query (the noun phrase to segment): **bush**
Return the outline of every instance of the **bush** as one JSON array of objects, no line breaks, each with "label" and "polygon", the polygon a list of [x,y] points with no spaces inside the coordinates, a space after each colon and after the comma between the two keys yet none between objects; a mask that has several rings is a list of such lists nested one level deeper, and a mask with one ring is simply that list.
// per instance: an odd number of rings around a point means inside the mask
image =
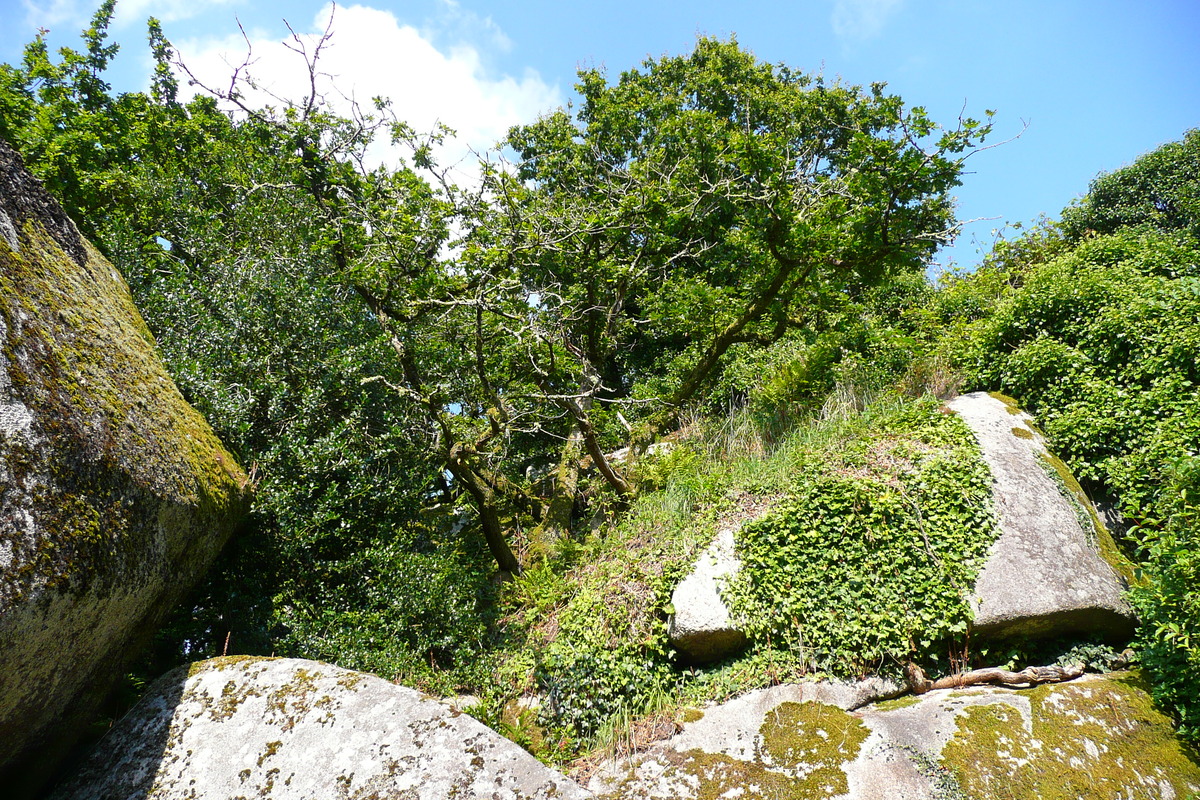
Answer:
[{"label": "bush", "polygon": [[742,528],[736,539],[744,566],[725,594],[758,648],[782,650],[800,671],[814,670],[846,677],[896,671],[907,659],[938,659],[941,645],[965,638],[969,619],[968,594],[996,532],[990,504],[990,477],[968,428],[955,416],[942,414],[938,401],[929,398],[856,419],[827,449],[812,451],[783,502],[767,516]]},{"label": "bush", "polygon": [[[1177,714],[1183,734],[1200,742],[1200,661],[1200,603],[1198,599],[1196,515],[1200,511],[1196,461],[1200,446],[1200,300],[1200,244],[1177,230],[1158,231],[1140,216],[1138,226],[1082,238],[1076,246],[1025,270],[1020,283],[1005,290],[985,317],[947,335],[944,350],[965,373],[967,387],[1004,391],[1036,415],[1051,447],[1092,491],[1115,498],[1131,526],[1124,545],[1141,563],[1145,581],[1131,590],[1142,624],[1137,643],[1158,700]],[[1107,194],[1092,195],[1082,208],[1100,219],[1128,219],[1116,209],[1101,213]],[[1079,225],[1084,211],[1067,213],[1072,225]],[[1187,227],[1159,219],[1159,227]],[[1200,141],[1191,133],[1187,146]]]},{"label": "bush", "polygon": [[1155,678],[1154,692],[1156,699],[1176,712],[1181,733],[1193,742],[1200,742],[1200,459],[1193,453],[1174,462],[1169,468],[1167,485],[1155,511],[1164,516],[1140,530],[1147,566],[1145,582],[1134,587],[1131,598],[1143,622],[1138,641],[1144,666]]},{"label": "bush", "polygon": [[1200,129],[1186,133],[1184,141],[1169,143],[1144,156],[1128,167],[1099,177],[1092,184],[1086,198],[1077,206],[1068,209],[1063,214],[1064,229],[1076,242],[1091,233],[1107,234],[1129,227],[1148,227],[1163,231],[1181,231],[1200,239]]}]

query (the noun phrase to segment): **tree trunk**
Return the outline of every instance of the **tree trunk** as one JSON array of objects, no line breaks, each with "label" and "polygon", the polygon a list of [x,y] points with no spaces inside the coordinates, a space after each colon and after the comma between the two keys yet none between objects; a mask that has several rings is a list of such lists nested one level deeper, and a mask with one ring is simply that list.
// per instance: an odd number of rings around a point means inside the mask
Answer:
[{"label": "tree trunk", "polygon": [[597,469],[611,487],[615,490],[622,500],[630,500],[633,495],[633,488],[626,479],[615,470],[600,447],[595,431],[587,414],[583,412],[578,419],[579,427],[583,442]]},{"label": "tree trunk", "polygon": [[554,483],[550,499],[545,509],[542,521],[533,532],[533,546],[539,555],[550,553],[554,546],[570,535],[570,527],[576,499],[580,463],[583,447],[583,437],[577,426],[565,442],[560,460],[554,475]]},{"label": "tree trunk", "polygon": [[672,422],[685,403],[691,400],[712,374],[716,366],[747,325],[758,320],[785,288],[788,282],[793,280],[789,292],[804,285],[816,264],[810,263],[796,274],[799,263],[785,260],[776,253],[779,268],[770,284],[749,304],[740,316],[724,328],[713,340],[699,361],[684,378],[679,387],[668,402],[669,416],[665,422]]},{"label": "tree trunk", "polygon": [[495,492],[473,472],[461,459],[457,453],[452,453],[448,463],[449,470],[471,496],[476,507],[484,537],[491,553],[495,559],[500,570],[516,575],[521,574],[521,566],[509,545],[500,519]]}]

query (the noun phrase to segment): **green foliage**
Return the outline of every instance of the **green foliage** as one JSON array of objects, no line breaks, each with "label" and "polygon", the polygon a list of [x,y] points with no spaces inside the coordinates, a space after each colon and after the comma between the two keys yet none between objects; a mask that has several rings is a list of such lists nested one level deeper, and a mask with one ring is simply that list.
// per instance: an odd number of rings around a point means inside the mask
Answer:
[{"label": "green foliage", "polygon": [[1154,512],[1164,515],[1157,520],[1146,520],[1139,531],[1147,565],[1144,582],[1131,594],[1134,604],[1144,624],[1139,640],[1140,654],[1143,663],[1154,679],[1153,694],[1160,703],[1175,711],[1181,734],[1194,743],[1200,743],[1200,577],[1200,459],[1190,455],[1174,461],[1167,471],[1167,483]]},{"label": "green foliage", "polygon": [[41,179],[89,238],[98,240],[122,209],[127,209],[138,191],[131,183],[130,165],[173,159],[183,131],[174,123],[183,118],[175,101],[176,86],[168,67],[169,50],[156,19],[149,20],[149,36],[155,64],[155,99],[138,92],[113,97],[103,75],[120,48],[108,40],[108,30],[115,8],[115,0],[104,0],[81,36],[83,51],[61,47],[56,61],[49,52],[43,33],[26,45],[20,66],[0,65],[0,135],[20,151],[30,170]]},{"label": "green foliage", "polygon": [[594,648],[583,650],[556,648],[551,651],[544,666],[537,676],[548,702],[545,718],[555,726],[565,729],[584,741],[594,738],[610,720],[623,712],[640,711],[660,692],[675,681],[674,672],[666,660],[647,653],[640,646],[611,648]]},{"label": "green foliage", "polygon": [[357,173],[345,159],[365,148],[382,121],[339,119],[318,106],[308,115],[266,110],[231,118],[210,97],[179,104],[170,68],[171,48],[152,19],[149,36],[156,67],[152,94],[111,95],[101,76],[116,47],[104,43],[113,5],[107,2],[84,35],[84,53],[63,49],[55,62],[40,37],[27,47],[23,66],[0,68],[4,131],[97,245],[120,266],[180,388],[251,472],[257,483],[255,513],[202,586],[158,636],[143,668],[150,678],[179,662],[228,652],[316,657],[429,686],[478,681],[484,672],[490,602],[486,555],[470,529],[418,513],[443,476],[424,417],[388,386],[403,382],[388,338],[351,287],[341,257],[363,230],[326,212],[330,193],[381,209],[375,227],[391,232],[392,254],[435,248],[444,238],[439,207],[428,186],[405,170],[379,175]]},{"label": "green foliage", "polygon": [[1106,234],[1130,227],[1147,227],[1163,231],[1180,231],[1200,240],[1200,129],[1186,132],[1184,140],[1166,144],[1140,158],[1130,166],[1099,177],[1092,182],[1087,195],[1079,205],[1068,208],[1063,215],[1064,230],[1072,240],[1077,241],[1090,234]]},{"label": "green foliage", "polygon": [[752,408],[761,416],[768,417],[790,409],[792,413],[816,410],[838,384],[852,386],[865,392],[877,392],[894,383],[910,364],[919,345],[905,331],[864,318],[854,323],[849,323],[841,329],[816,335],[808,346],[796,348],[786,361],[770,365],[767,371],[759,373],[749,397]]},{"label": "green foliage", "polygon": [[[518,153],[517,175],[526,185],[504,186],[521,226],[505,231],[512,252],[546,304],[547,320],[570,342],[575,371],[599,375],[607,389],[597,397],[658,399],[636,410],[661,424],[673,421],[685,403],[702,400],[726,362],[730,347],[767,347],[790,330],[822,333],[824,309],[878,286],[919,274],[953,220],[948,191],[958,184],[962,155],[985,137],[990,127],[968,118],[953,130],[938,128],[920,107],[907,108],[878,83],[864,90],[761,62],[735,42],[701,38],[690,55],[649,60],[613,81],[601,70],[582,70],[577,88],[583,97],[577,115],[564,110],[510,132],[507,143]],[[826,366],[817,364],[812,378],[796,377],[796,392],[818,391]]]},{"label": "green foliage", "polygon": [[1051,446],[1086,487],[1119,501],[1119,509],[1130,524],[1123,544],[1142,567],[1130,595],[1142,621],[1137,646],[1157,699],[1175,712],[1182,733],[1197,742],[1200,732],[1200,598],[1197,594],[1196,459],[1200,449],[1200,372],[1195,355],[1200,349],[1200,240],[1196,240],[1196,155],[1200,150],[1200,136],[1191,131],[1183,142],[1166,145],[1123,170],[1099,178],[1081,204],[1064,212],[1064,238],[1042,234],[1004,247],[991,266],[951,287],[948,302],[961,304],[961,298],[987,296],[979,315],[948,328],[942,349],[966,373],[968,386],[1004,391],[1034,413]]},{"label": "green foliage", "polygon": [[616,717],[640,712],[666,691],[672,691],[678,680],[666,635],[666,616],[673,587],[686,573],[712,524],[697,524],[695,513],[705,502],[712,503],[716,482],[711,478],[698,492],[694,484],[705,468],[694,462],[681,468],[682,482],[668,476],[666,488],[638,499],[628,517],[603,541],[594,543],[580,564],[564,579],[571,592],[547,622],[538,619],[533,638],[527,641],[539,654],[534,680],[549,700],[541,712],[544,723],[579,749],[588,748]]},{"label": "green foliage", "polygon": [[1011,638],[974,645],[973,657],[977,662],[1015,671],[1030,665],[1056,665],[1061,666],[1082,665],[1086,671],[1102,673],[1125,668],[1131,664],[1130,651],[1121,652],[1098,636],[1082,637],[1065,637],[1046,639]]},{"label": "green foliage", "polygon": [[1195,386],[1200,379],[1192,353],[1200,340],[1196,317],[1200,304],[1200,287],[1194,274],[1200,250],[1162,234],[1127,231],[1087,241],[1069,253],[1045,264],[1027,276],[1025,284],[999,304],[993,317],[978,324],[957,353],[958,362],[968,367],[974,383],[1011,394],[1037,415],[1041,426],[1077,476],[1107,486],[1119,495],[1126,510],[1135,517],[1157,482],[1144,472],[1156,460],[1162,465],[1193,446],[1197,423]]},{"label": "green foliage", "polygon": [[555,577],[546,566],[531,568],[512,585],[510,597],[523,611],[510,615],[506,622],[509,640],[520,645],[502,656],[508,664],[520,663],[526,652],[536,654],[527,679],[552,697],[540,714],[553,742],[567,744],[557,755],[576,754],[615,736],[614,728],[632,716],[670,704],[680,681],[666,635],[671,593],[715,531],[715,520],[737,507],[738,498],[749,499],[744,487],[753,485],[762,490],[784,484],[790,471],[784,448],[766,457],[754,428],[726,422],[722,426],[699,420],[691,434],[666,455],[652,459],[645,467],[657,488],[640,493],[626,513],[600,538],[589,541],[572,569]]},{"label": "green foliage", "polygon": [[[945,130],[877,85],[856,88],[761,62],[735,42],[701,38],[690,55],[653,59],[613,79],[598,69],[579,73],[580,104],[509,132],[514,170],[486,167],[480,193],[439,182],[429,149],[446,131],[419,138],[382,103],[351,120],[311,97],[273,107],[220,111],[213,97],[179,103],[166,40],[153,20],[149,32],[155,69],[151,91],[113,97],[102,75],[117,49],[106,40],[113,5],[103,4],[77,50],[51,57],[41,36],[27,47],[21,66],[0,66],[0,126],[89,234],[123,268],[182,390],[257,476],[258,510],[211,577],[160,636],[148,673],[178,661],[229,651],[318,657],[442,691],[472,688],[497,726],[512,695],[541,689],[545,740],[521,728],[529,745],[556,759],[610,735],[616,722],[680,695],[697,701],[816,672],[849,675],[892,670],[901,660],[936,660],[968,630],[966,594],[993,534],[986,472],[964,427],[930,399],[902,402],[887,391],[899,380],[913,393],[952,385],[951,363],[975,386],[1007,391],[1036,413],[1051,442],[1084,481],[1119,495],[1147,576],[1132,596],[1144,620],[1140,654],[1190,735],[1200,726],[1196,540],[1200,287],[1195,134],[1095,183],[1089,197],[1063,220],[998,245],[975,276],[952,276],[932,294],[922,272],[937,243],[954,228],[949,193],[959,182],[963,158],[990,130],[974,119]],[[665,639],[670,593],[722,520],[753,516],[773,510],[738,533],[745,568],[727,592],[755,641],[750,652],[723,665],[681,673]],[[384,133],[411,147],[410,163],[391,170],[364,167],[368,145]],[[671,454],[609,462],[604,452],[669,431],[678,442]],[[1102,662],[1112,654],[1081,647],[1075,655]],[[514,580],[493,581],[497,564]]]},{"label": "green foliage", "polygon": [[[962,156],[989,128],[970,119],[947,131],[876,85],[863,91],[762,63],[735,43],[701,39],[690,56],[652,60],[611,84],[599,70],[581,72],[579,115],[561,112],[510,133],[518,174],[485,167],[485,195],[440,183],[429,153],[444,131],[419,139],[381,102],[352,119],[338,116],[315,95],[260,109],[248,104],[245,84],[181,105],[171,70],[172,50],[155,21],[148,28],[154,68],[151,91],[114,97],[102,77],[117,48],[106,40],[114,3],[102,4],[78,51],[65,48],[53,59],[41,36],[27,46],[22,65],[0,69],[3,132],[127,276],[183,393],[201,409],[259,480],[256,519],[230,550],[219,573],[169,629],[178,657],[234,650],[312,654],[397,673],[404,658],[452,669],[481,648],[487,593],[480,592],[478,530],[503,571],[521,571],[511,545],[522,528],[556,532],[563,547],[600,478],[626,504],[637,489],[603,454],[627,438],[628,417],[641,435],[702,396],[733,344],[765,346],[790,329],[818,328],[821,310],[843,297],[858,299],[880,282],[917,274],[952,221],[948,192],[958,181]],[[412,146],[412,166],[370,170],[365,150],[379,132]],[[453,613],[457,645],[408,592],[424,582]],[[464,501],[474,506],[478,526],[458,531],[420,514]],[[359,632],[368,626],[398,632],[408,625],[422,634],[379,636]],[[527,476],[556,466],[555,478],[536,489]],[[846,346],[867,355],[864,336],[850,330]],[[317,82],[319,47],[301,67]],[[639,468],[648,486],[661,479],[651,462]],[[579,477],[585,451],[600,476]],[[236,115],[218,111],[217,99],[238,108]]]},{"label": "green foliage", "polygon": [[[899,660],[940,658],[947,640],[963,638],[968,617],[965,593],[995,533],[990,508],[990,481],[971,436],[957,418],[942,413],[936,400],[907,401],[883,396],[862,413],[851,410],[832,417],[811,416],[771,443],[747,410],[702,423],[659,464],[661,489],[643,493],[606,537],[586,545],[580,561],[549,590],[549,574],[519,579],[513,591],[528,613],[509,616],[507,624],[524,651],[537,652],[534,681],[554,698],[541,712],[551,740],[572,742],[569,751],[585,750],[618,720],[640,713],[646,705],[701,703],[819,671],[844,675],[894,671]],[[725,663],[679,672],[666,636],[671,594],[721,523],[764,516],[739,533],[742,578],[725,592],[756,637],[752,649]]]},{"label": "green foliage", "polygon": [[936,401],[926,400],[859,423],[827,450],[810,453],[784,501],[764,518],[744,526],[736,537],[744,568],[726,590],[726,598],[757,646],[782,650],[801,668],[846,676],[893,670],[906,659],[936,657],[936,646],[965,636],[969,622],[968,591],[996,533],[990,509],[990,478],[967,428],[958,418],[940,413]]},{"label": "green foliage", "polygon": [[1032,269],[1064,252],[1068,248],[1057,224],[1044,219],[1014,239],[999,239],[978,268],[969,273],[956,272],[943,275],[936,291],[929,296],[926,303],[912,312],[922,318],[918,326],[926,336],[946,335],[948,331],[961,332],[966,325],[988,317],[994,312],[997,303],[1023,284],[1027,273]]}]

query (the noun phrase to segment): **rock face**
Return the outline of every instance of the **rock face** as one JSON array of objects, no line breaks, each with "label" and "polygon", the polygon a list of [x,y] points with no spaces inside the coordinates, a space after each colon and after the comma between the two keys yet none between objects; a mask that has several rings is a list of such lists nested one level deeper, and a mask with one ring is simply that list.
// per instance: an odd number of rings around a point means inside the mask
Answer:
[{"label": "rock face", "polygon": [[141,641],[208,567],[246,508],[246,478],[198,414],[188,406],[163,370],[147,328],[135,310],[123,279],[88,243],[6,144],[0,141],[0,677],[0,784],[10,798],[30,795],[88,722]]},{"label": "rock face", "polygon": [[288,659],[226,658],[203,662],[168,673],[104,738],[77,775],[53,794],[54,800],[105,798],[173,800],[187,798],[271,797],[276,800],[322,798],[368,798],[404,800],[491,798],[498,800],[583,800],[589,793],[478,722],[414,691],[371,676],[309,661]]},{"label": "rock face", "polygon": [[692,572],[677,586],[672,595],[672,605],[675,610],[669,625],[669,636],[671,643],[687,659],[696,663],[713,661],[736,652],[746,644],[746,636],[731,618],[729,611],[720,595],[720,587],[723,581],[735,575],[740,565],[735,552],[734,528],[728,526],[721,529],[711,544],[700,555]]},{"label": "rock face", "polygon": [[[993,479],[993,496],[999,532],[970,596],[975,634],[989,637],[1022,636],[1045,637],[1075,633],[1099,634],[1115,641],[1131,636],[1135,619],[1123,596],[1124,581],[1101,554],[1103,550],[1115,563],[1121,559],[1103,522],[1070,474],[1047,450],[1030,417],[1010,403],[982,392],[958,397],[948,405],[971,427]],[[720,597],[720,585],[741,568],[734,547],[735,526],[723,527],[687,578],[678,585],[671,600],[675,611],[668,630],[672,644],[691,662],[712,661],[736,653],[747,640]]]},{"label": "rock face", "polygon": [[1200,788],[1200,762],[1175,739],[1169,720],[1157,711],[1135,675],[1121,673],[1023,690],[978,687],[965,690],[940,690],[847,712],[842,703],[801,687],[774,687],[711,709],[676,736],[631,759],[605,764],[588,785],[600,799],[677,800],[733,796],[745,799],[787,797],[850,800],[935,800],[947,798],[1034,800],[1045,798],[1185,799]]},{"label": "rock face", "polygon": [[[1115,553],[1108,535],[1082,492],[1060,463],[1050,456],[1030,417],[1002,399],[981,392],[958,397],[948,404],[971,427],[993,477],[993,494],[1000,533],[980,574],[971,599],[976,633],[995,636],[1015,635],[1046,636],[1077,632],[1098,633],[1117,639],[1132,634],[1134,615],[1122,595],[1123,585],[1112,567],[1101,557],[1100,545]],[[1073,489],[1078,498],[1074,502],[1065,492]]]}]

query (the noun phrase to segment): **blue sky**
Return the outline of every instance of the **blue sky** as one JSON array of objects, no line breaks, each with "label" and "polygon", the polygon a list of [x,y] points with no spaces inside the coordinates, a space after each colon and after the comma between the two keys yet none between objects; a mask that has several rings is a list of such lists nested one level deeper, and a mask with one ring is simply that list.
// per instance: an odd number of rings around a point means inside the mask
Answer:
[{"label": "blue sky", "polygon": [[[461,147],[487,148],[512,124],[529,120],[570,100],[576,68],[604,65],[615,75],[651,56],[689,52],[697,35],[733,36],[760,58],[855,83],[884,81],[910,104],[926,106],[937,120],[952,125],[964,107],[969,116],[996,109],[996,141],[1024,132],[1017,140],[973,157],[958,196],[960,218],[979,219],[941,259],[969,268],[1005,222],[1027,222],[1044,213],[1054,216],[1101,171],[1116,169],[1200,123],[1200,0],[1008,0],[795,0],[791,2],[669,2],[658,0],[592,2],[463,0],[375,0],[340,6],[334,16],[334,38],[327,64],[342,91],[365,100],[376,93],[391,96],[398,113],[420,130],[440,120],[460,131]],[[295,63],[278,44],[289,35],[284,19],[300,34],[319,33],[330,13],[326,2],[265,2],[261,0],[120,0],[112,37],[124,46],[111,80],[118,90],[144,89],[148,72],[144,21],[155,14],[187,62],[208,80],[219,81],[246,52],[238,21],[252,44],[254,74],[284,95],[295,91]],[[97,0],[0,0],[0,61],[13,62],[39,27],[48,29],[51,46],[74,45]]]}]

